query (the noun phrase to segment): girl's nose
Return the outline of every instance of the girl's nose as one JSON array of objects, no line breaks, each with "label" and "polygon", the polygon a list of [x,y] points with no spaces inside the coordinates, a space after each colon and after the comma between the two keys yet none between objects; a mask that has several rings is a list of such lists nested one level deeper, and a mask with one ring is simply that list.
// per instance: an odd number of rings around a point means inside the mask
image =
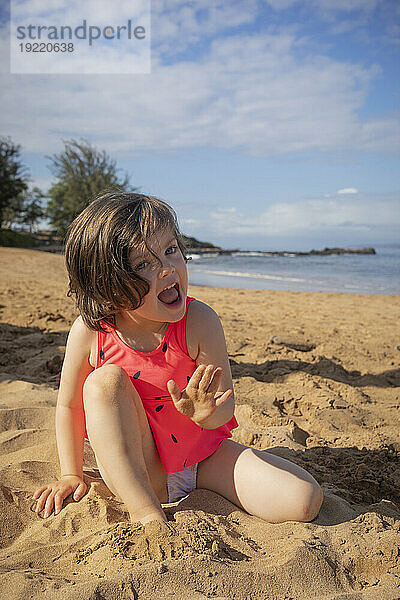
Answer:
[{"label": "girl's nose", "polygon": [[167,262],[163,262],[163,263],[160,269],[160,277],[164,277],[174,272],[175,270],[175,266]]}]

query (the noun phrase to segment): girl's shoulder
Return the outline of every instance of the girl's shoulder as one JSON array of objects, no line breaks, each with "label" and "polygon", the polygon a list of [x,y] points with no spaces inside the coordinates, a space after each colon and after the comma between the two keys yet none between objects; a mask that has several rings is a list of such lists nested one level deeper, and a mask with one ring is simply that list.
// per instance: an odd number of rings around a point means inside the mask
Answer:
[{"label": "girl's shoulder", "polygon": [[90,340],[91,338],[96,336],[96,332],[88,327],[84,322],[82,317],[78,316],[73,323],[70,330],[70,335],[72,334],[73,337],[79,338],[83,341],[84,340]]},{"label": "girl's shoulder", "polygon": [[206,303],[199,300],[195,298],[188,304],[187,315],[187,320],[194,322],[200,320],[206,320],[211,317],[212,318],[216,316],[218,319],[218,316],[214,309]]},{"label": "girl's shoulder", "polygon": [[194,298],[189,304],[187,309],[186,324],[186,342],[189,356],[195,361],[199,353],[200,343],[201,339],[206,335],[211,334],[214,327],[218,324],[220,324],[220,319],[216,312],[207,304]]},{"label": "girl's shoulder", "polygon": [[92,356],[95,360],[95,355],[97,340],[97,332],[89,328],[84,322],[81,316],[78,316],[75,320],[71,327],[68,338],[67,345],[67,349],[75,351],[81,354],[87,355],[93,367]]}]

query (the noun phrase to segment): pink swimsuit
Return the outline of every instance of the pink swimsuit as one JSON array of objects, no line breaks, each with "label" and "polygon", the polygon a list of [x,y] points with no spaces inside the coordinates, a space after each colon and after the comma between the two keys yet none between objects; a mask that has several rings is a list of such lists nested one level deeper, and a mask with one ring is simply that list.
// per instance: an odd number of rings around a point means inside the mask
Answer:
[{"label": "pink swimsuit", "polygon": [[[239,425],[234,417],[224,425],[214,429],[204,429],[198,426],[190,419],[177,411],[165,385],[172,378],[183,391],[197,366],[189,356],[186,343],[186,318],[188,305],[194,298],[187,297],[185,317],[175,323],[170,323],[160,345],[152,352],[142,352],[131,348],[123,342],[113,328],[106,324],[102,323],[106,333],[98,331],[96,368],[109,364],[117,364],[125,370],[141,398],[161,460],[167,473],[177,472],[204,459],[212,454],[223,439],[231,437],[231,430]],[[85,428],[85,438],[87,433]]]}]

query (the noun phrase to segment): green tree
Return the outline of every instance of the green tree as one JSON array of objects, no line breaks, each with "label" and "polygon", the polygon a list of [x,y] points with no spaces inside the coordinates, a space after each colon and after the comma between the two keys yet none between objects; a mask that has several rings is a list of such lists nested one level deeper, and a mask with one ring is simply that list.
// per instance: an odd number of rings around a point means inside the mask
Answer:
[{"label": "green tree", "polygon": [[45,212],[41,204],[41,200],[42,200],[44,196],[42,192],[38,187],[34,187],[25,198],[25,201],[21,220],[23,224],[28,226],[30,232],[32,232],[39,220],[45,216]]},{"label": "green tree", "polygon": [[26,225],[31,233],[38,221],[46,215],[41,203],[44,196],[42,192],[39,188],[35,187],[32,189],[24,192],[13,198],[7,207],[3,211],[3,226],[9,229],[13,228],[17,225],[22,229],[26,229]]},{"label": "green tree", "polygon": [[12,229],[20,225],[24,209],[25,202],[25,198],[23,193],[19,194],[10,200],[7,206],[5,206],[2,212],[2,224],[4,228],[8,229]]},{"label": "green tree", "polygon": [[49,198],[47,205],[46,213],[51,224],[57,231],[58,235],[64,236],[67,229],[72,221],[87,205],[93,196],[106,188],[126,189],[129,184],[129,177],[120,178],[118,174],[119,170],[115,161],[109,157],[105,151],[99,151],[83,138],[79,141],[71,139],[64,142],[64,149],[61,153],[48,157],[51,161],[50,169],[56,178],[56,182],[51,186],[47,194]]},{"label": "green tree", "polygon": [[10,208],[14,210],[14,214],[20,210],[23,204],[23,195],[28,189],[28,183],[29,179],[26,167],[22,164],[20,155],[21,149],[21,145],[15,145],[9,137],[0,137],[0,228],[3,224],[5,210]]}]

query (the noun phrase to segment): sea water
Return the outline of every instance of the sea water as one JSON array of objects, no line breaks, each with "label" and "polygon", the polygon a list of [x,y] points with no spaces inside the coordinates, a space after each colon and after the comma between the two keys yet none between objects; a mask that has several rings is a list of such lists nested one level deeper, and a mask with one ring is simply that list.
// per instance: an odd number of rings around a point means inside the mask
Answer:
[{"label": "sea water", "polygon": [[208,254],[204,255],[193,253],[188,263],[189,281],[192,285],[202,285],[216,287],[305,291],[336,292],[385,295],[400,294],[400,244],[377,244],[373,247],[377,250],[375,255],[354,254],[319,256],[314,255],[298,256],[289,253],[284,256],[275,256],[261,255],[254,252],[233,253],[229,255]]}]

